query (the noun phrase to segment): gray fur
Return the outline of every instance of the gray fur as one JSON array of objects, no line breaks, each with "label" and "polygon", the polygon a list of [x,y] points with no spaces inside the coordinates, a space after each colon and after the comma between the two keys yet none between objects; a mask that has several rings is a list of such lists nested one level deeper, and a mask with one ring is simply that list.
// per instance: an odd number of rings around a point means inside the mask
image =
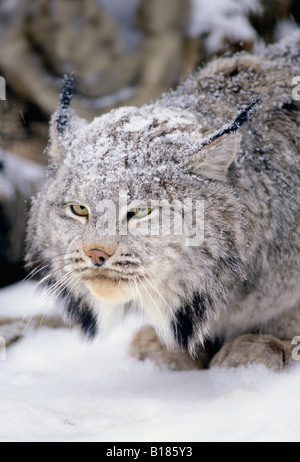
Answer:
[{"label": "gray fur", "polygon": [[[216,60],[182,84],[178,90],[168,93],[155,103],[141,108],[121,108],[99,118],[89,124],[72,113],[68,127],[61,133],[56,132],[59,112],[53,118],[49,153],[52,160],[47,185],[35,201],[28,227],[28,263],[35,267],[34,260],[41,260],[37,268],[45,283],[53,284],[63,299],[63,305],[75,323],[79,323],[88,334],[95,335],[97,330],[102,336],[119,321],[133,305],[144,312],[168,349],[179,345],[195,356],[207,340],[223,339],[227,340],[246,333],[265,333],[287,339],[300,334],[300,177],[299,141],[300,104],[292,99],[292,78],[300,74],[300,32],[289,40],[269,48],[260,56],[241,54],[234,57]],[[99,201],[109,199],[118,200],[119,191],[127,191],[130,200],[166,199],[183,201],[187,197],[205,202],[205,240],[199,247],[187,247],[180,237],[122,236],[99,236],[96,225],[100,216],[96,209]],[[257,97],[261,97],[259,107],[247,122],[235,134],[226,134],[203,148],[203,141],[229,124]],[[111,257],[103,267],[95,269],[83,250],[90,248],[104,249]],[[66,206],[73,203],[85,205],[90,211],[89,221],[70,216]]]}]

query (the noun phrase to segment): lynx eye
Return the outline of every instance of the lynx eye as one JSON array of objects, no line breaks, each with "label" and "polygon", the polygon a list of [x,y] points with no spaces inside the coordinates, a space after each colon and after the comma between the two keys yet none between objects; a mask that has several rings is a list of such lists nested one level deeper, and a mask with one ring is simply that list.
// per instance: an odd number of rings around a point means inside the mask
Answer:
[{"label": "lynx eye", "polygon": [[151,214],[152,211],[151,208],[147,207],[140,207],[132,210],[132,211],[128,214],[132,216],[130,217],[140,218],[140,219],[145,217]]},{"label": "lynx eye", "polygon": [[89,213],[88,209],[84,206],[80,205],[71,205],[71,211],[77,216],[84,217],[88,217]]}]

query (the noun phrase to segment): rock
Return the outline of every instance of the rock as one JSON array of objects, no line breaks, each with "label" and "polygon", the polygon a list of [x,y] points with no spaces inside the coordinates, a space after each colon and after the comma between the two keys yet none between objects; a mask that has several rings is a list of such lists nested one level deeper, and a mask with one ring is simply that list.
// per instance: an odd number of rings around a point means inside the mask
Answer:
[{"label": "rock", "polygon": [[44,180],[45,172],[43,168],[31,162],[26,161],[15,156],[10,153],[0,150],[0,276],[0,287],[13,283],[22,278],[24,274],[24,265],[23,261],[25,236],[27,216],[31,201],[31,197],[36,193],[41,186]]},{"label": "rock", "polygon": [[299,22],[299,15],[295,0],[257,0],[249,1],[216,0],[209,2],[205,0],[191,0],[193,8],[192,17],[188,31],[188,38],[186,49],[186,62],[185,75],[191,72],[204,62],[209,60],[216,56],[220,56],[224,54],[232,54],[238,51],[253,51],[258,44],[275,42],[284,37],[296,25],[292,18],[291,12]]},{"label": "rock", "polygon": [[0,361],[1,359],[1,354],[4,350],[20,340],[27,334],[29,334],[36,330],[43,328],[55,329],[62,328],[62,327],[67,328],[67,326],[63,323],[62,319],[57,317],[51,316],[34,316],[29,319],[24,319],[0,317]]},{"label": "rock", "polygon": [[254,11],[250,13],[249,18],[257,31],[260,37],[263,38],[266,43],[272,43],[277,40],[276,33],[277,27],[280,22],[291,18],[289,18],[294,0],[259,0],[262,8],[256,12]]}]

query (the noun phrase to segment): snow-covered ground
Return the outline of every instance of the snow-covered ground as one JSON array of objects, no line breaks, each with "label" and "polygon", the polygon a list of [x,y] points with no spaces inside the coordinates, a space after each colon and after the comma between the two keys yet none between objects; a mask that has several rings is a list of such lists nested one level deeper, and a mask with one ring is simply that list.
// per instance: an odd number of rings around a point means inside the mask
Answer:
[{"label": "snow-covered ground", "polygon": [[[0,362],[0,441],[106,441],[186,442],[203,441],[300,441],[300,364],[280,375],[274,374],[259,366],[230,370],[213,369],[208,371],[174,372],[160,369],[149,362],[141,363],[127,356],[127,349],[131,336],[141,321],[130,319],[106,341],[92,344],[84,342],[77,333],[64,328],[53,330],[42,327],[35,332],[29,329],[24,339],[7,350],[6,360]],[[2,290],[0,294],[0,316],[10,314],[14,317],[31,315],[33,309],[41,313],[51,313],[54,304],[44,297],[35,295],[29,282]]]}]

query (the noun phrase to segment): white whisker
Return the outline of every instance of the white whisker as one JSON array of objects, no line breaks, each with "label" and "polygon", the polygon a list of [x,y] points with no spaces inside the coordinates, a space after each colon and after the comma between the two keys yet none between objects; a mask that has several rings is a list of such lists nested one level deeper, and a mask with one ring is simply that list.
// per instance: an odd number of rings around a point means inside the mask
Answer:
[{"label": "white whisker", "polygon": [[36,284],[36,287],[40,287],[42,285],[48,280],[55,275],[55,274],[64,269],[71,264],[69,263],[65,263],[64,265],[53,271],[46,276],[42,279]]},{"label": "white whisker", "polygon": [[[56,292],[51,295],[55,297],[55,299],[59,299],[59,297],[63,291],[64,291],[69,288],[71,284],[74,283],[70,289],[70,293],[76,285],[80,279],[80,276],[77,276],[75,279],[74,275],[70,272],[67,276],[71,279],[68,281],[59,281],[61,282],[60,286],[56,287],[55,291]],[[47,313],[45,313],[42,318],[40,323],[40,327],[41,326],[44,319]]]},{"label": "white whisker", "polygon": [[[50,265],[54,263],[58,263],[67,261],[71,261],[72,259],[71,257],[72,253],[67,253],[63,254],[57,255],[52,258],[51,259],[51,263],[44,264],[48,261],[44,258],[30,263],[32,267],[34,264],[41,262],[39,265],[32,269],[29,273],[23,280],[23,282],[30,280],[36,276],[39,273],[50,266]],[[65,259],[61,257],[68,257],[66,256],[70,255],[71,256]]]},{"label": "white whisker", "polygon": [[171,306],[170,305],[155,286],[154,284],[155,282],[150,273],[146,268],[142,266],[142,267],[147,274],[151,279],[153,283],[149,280],[147,276],[144,276],[146,280],[153,289],[165,303],[167,306],[171,314],[173,315],[173,311]]},{"label": "white whisker", "polygon": [[150,298],[156,309],[164,323],[166,327],[168,327],[167,324],[166,320],[161,312],[161,311],[155,300],[154,300],[152,296],[149,292],[146,287],[143,283],[139,277],[139,281],[144,288],[146,292]]},{"label": "white whisker", "polygon": [[137,294],[140,300],[141,306],[142,309],[143,307],[143,302],[139,289],[138,285],[136,280],[134,280],[134,281],[136,288]]},{"label": "white whisker", "polygon": [[[26,329],[30,323],[34,318],[41,304],[44,303],[51,294],[59,284],[61,284],[63,280],[65,280],[67,275],[63,275],[55,284],[51,286],[43,293],[38,302],[32,311],[30,315],[25,315],[23,318],[24,323],[27,317],[28,319]],[[67,264],[66,264],[62,267],[55,271],[54,271],[44,278],[37,284],[35,286],[35,291],[37,291],[42,283],[43,283],[59,271],[64,268],[65,268],[71,264],[69,263]]]}]

